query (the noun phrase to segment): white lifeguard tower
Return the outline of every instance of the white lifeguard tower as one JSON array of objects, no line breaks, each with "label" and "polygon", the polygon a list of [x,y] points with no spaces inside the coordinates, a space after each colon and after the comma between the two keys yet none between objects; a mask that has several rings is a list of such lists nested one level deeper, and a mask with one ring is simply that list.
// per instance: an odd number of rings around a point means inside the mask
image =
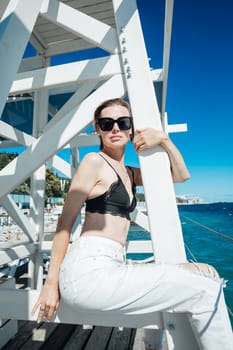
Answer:
[{"label": "white lifeguard tower", "polygon": [[[66,176],[71,178],[78,164],[80,147],[98,144],[98,137],[93,133],[84,132],[92,122],[93,112],[98,104],[107,99],[117,97],[127,97],[130,102],[136,128],[151,127],[168,131],[185,131],[186,125],[169,126],[165,112],[173,7],[173,0],[164,1],[165,12],[163,66],[155,70],[150,69],[136,2],[132,0],[2,0],[0,4],[0,53],[1,75],[0,110],[0,145],[3,152],[6,147],[23,146],[24,150],[20,155],[0,171],[0,203],[28,237],[27,243],[0,250],[0,265],[11,263],[14,259],[30,258],[31,286],[26,290],[16,290],[11,282],[10,287],[5,283],[0,284],[0,319],[18,319],[33,320],[31,309],[37,297],[42,284],[43,271],[41,258],[42,252],[50,249],[48,242],[44,242],[44,223],[45,171],[47,163]],[[160,147],[143,153],[139,157],[143,180],[148,216],[137,210],[132,215],[134,221],[145,228],[149,228],[156,261],[177,262],[186,260],[181,228],[176,203],[167,154]],[[114,314],[110,315],[87,313],[76,315],[64,308],[60,310],[54,321],[71,323],[136,327],[152,327],[164,331],[167,337],[168,349],[191,350],[199,349],[185,314],[158,313],[153,319],[133,317],[115,318]],[[13,189],[24,181],[31,176],[31,214],[29,219],[23,214],[9,195]],[[87,59],[61,64],[53,65],[53,56],[74,52],[78,52],[99,47],[98,58]],[[56,154],[65,147],[70,148],[71,162],[66,162]],[[30,57],[22,58],[29,41],[36,52]]]}]

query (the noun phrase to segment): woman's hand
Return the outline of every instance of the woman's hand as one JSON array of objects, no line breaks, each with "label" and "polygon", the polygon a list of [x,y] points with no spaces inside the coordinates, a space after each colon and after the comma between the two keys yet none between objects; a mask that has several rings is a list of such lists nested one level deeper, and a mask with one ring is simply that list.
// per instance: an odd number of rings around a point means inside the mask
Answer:
[{"label": "woman's hand", "polygon": [[183,158],[181,154],[174,144],[165,132],[150,128],[142,129],[136,130],[136,135],[133,140],[136,152],[140,152],[157,146],[161,146],[167,153],[170,161],[171,171],[172,177],[174,182],[182,182],[188,180],[190,177],[188,170],[186,166]]},{"label": "woman's hand", "polygon": [[37,301],[32,310],[32,314],[33,316],[39,307],[38,317],[37,318],[37,322],[40,323],[44,317],[47,321],[51,320],[58,307],[60,298],[59,287],[58,289],[58,284],[50,284],[50,283],[46,281],[42,289],[39,297]]},{"label": "woman's hand", "polygon": [[140,129],[136,130],[136,134],[133,141],[136,152],[140,152],[154,147],[159,145],[163,146],[161,145],[166,142],[168,139],[168,137],[165,132],[159,130],[151,129],[153,128],[149,128],[145,129]]}]

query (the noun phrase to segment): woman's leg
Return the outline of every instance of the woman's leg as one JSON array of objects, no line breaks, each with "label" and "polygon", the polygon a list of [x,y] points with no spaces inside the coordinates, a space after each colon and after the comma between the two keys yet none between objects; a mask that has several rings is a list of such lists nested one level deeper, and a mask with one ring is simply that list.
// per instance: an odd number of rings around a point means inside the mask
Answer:
[{"label": "woman's leg", "polygon": [[[200,263],[187,263],[179,264],[180,267],[189,271],[194,274],[201,276],[200,284],[203,276],[218,283],[220,287],[217,291],[215,299],[214,311],[196,312],[189,313],[187,309],[191,325],[201,350],[202,349],[209,350],[216,349],[227,350],[233,349],[233,338],[232,331],[223,293],[221,285],[221,280],[216,270],[211,265]],[[155,331],[150,330],[145,330],[144,341],[144,350],[157,350],[161,349],[156,342],[158,338]],[[198,309],[198,303],[205,301],[200,299],[195,303]],[[194,283],[198,283],[198,279],[194,279]],[[176,293],[180,293],[178,289]],[[210,300],[212,297],[210,294]],[[215,287],[216,283],[214,283]]]},{"label": "woman's leg", "polygon": [[[194,314],[196,313],[190,314],[190,321],[202,349],[210,349],[215,347],[218,348],[219,338],[222,342],[221,349],[233,349],[233,337],[232,330],[222,289],[221,287],[217,296],[215,305],[215,309],[212,313]],[[220,282],[221,280],[215,268],[207,264],[198,263],[190,263],[180,264],[181,267],[198,274],[203,275],[212,279]]]},{"label": "woman's leg", "polygon": [[232,332],[226,308],[222,289],[223,281],[219,279],[217,274],[209,265],[197,264],[184,264],[180,266],[168,264],[124,264],[122,248],[115,242],[106,243],[106,239],[86,239],[78,249],[73,251],[61,268],[60,290],[63,300],[78,310],[85,309],[98,311],[119,315],[133,315],[137,317],[137,324],[153,324],[153,315],[157,312],[188,313],[190,317],[190,321],[202,349],[209,350],[217,349],[226,350],[232,350]]}]

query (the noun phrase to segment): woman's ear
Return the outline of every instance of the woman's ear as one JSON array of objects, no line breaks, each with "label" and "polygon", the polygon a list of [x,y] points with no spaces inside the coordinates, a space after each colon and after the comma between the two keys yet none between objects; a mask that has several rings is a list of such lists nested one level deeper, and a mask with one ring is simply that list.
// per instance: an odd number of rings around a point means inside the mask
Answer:
[{"label": "woman's ear", "polygon": [[99,127],[97,123],[95,121],[94,124],[94,128],[97,134],[99,135]]}]

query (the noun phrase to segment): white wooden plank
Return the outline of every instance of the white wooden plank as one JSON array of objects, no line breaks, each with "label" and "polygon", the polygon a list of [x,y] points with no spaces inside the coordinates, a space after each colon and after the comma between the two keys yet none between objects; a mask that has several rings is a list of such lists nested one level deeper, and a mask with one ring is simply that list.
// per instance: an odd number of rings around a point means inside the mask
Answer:
[{"label": "white wooden plank", "polygon": [[11,126],[11,125],[0,120],[0,135],[7,139],[15,142],[16,144],[24,146],[27,146],[33,143],[34,140],[35,142],[35,138],[28,134],[19,130],[18,129]]},{"label": "white wooden plank", "polygon": [[151,70],[151,73],[152,79],[154,82],[158,82],[163,81],[163,69],[155,69]]},{"label": "white wooden plank", "polygon": [[32,57],[22,59],[18,72],[18,73],[32,70],[41,68],[45,66],[45,58],[40,55]]},{"label": "white wooden plank", "polygon": [[[0,23],[0,31],[1,35],[0,46],[1,78],[0,110],[0,115],[1,115],[13,80],[19,67],[21,59],[29,39],[43,0],[38,0],[34,2],[27,0],[14,1],[15,5],[11,10],[15,10],[7,15],[7,21],[3,19]],[[14,2],[11,0],[10,4]]]},{"label": "white wooden plank", "polygon": [[77,39],[69,41],[60,42],[52,43],[49,44],[44,52],[45,55],[48,56],[52,56],[64,53],[79,51],[95,47],[95,45],[87,42],[83,39],[77,38]]},{"label": "white wooden plank", "polygon": [[[52,322],[60,323],[83,324],[114,327],[120,326],[125,327],[141,327],[153,324],[159,328],[163,326],[161,321],[161,317],[160,313],[155,313],[147,315],[130,315],[120,316],[113,312],[88,310],[81,310],[76,311],[61,302],[60,306]],[[31,311],[39,295],[39,290],[17,290],[2,288],[0,288],[0,318],[6,318],[26,320],[36,320],[37,314],[33,316],[31,315]]]},{"label": "white wooden plank", "polygon": [[66,2],[67,5],[72,6],[78,9],[86,14],[90,15],[94,15],[97,13],[103,13],[106,11],[111,10],[112,17],[113,15],[114,17],[112,2],[110,1],[92,1],[92,3],[87,4],[86,2],[82,4],[81,4],[79,0],[78,5],[76,1]]},{"label": "white wooden plank", "polygon": [[60,157],[58,156],[54,156],[49,162],[53,168],[54,168],[60,171],[63,175],[69,177],[67,178],[71,178],[72,175],[71,174],[77,169],[72,168],[72,166],[67,162]]},{"label": "white wooden plank", "polygon": [[56,44],[57,42],[70,41],[74,40],[77,37],[74,34],[70,33],[66,33],[64,30],[60,29],[56,29],[56,30],[46,33],[46,41],[50,44]]},{"label": "white wooden plank", "polygon": [[41,9],[41,14],[45,17],[54,22],[58,24],[67,30],[83,38],[89,42],[93,43],[97,46],[100,47],[109,52],[112,53],[116,52],[117,45],[116,30],[103,23],[63,3],[58,1],[54,1],[50,0],[45,2]]},{"label": "white wooden plank", "polygon": [[[4,265],[9,263],[17,259],[23,259],[27,257],[28,257],[35,252],[36,248],[34,243],[28,243],[21,245],[13,246],[13,244],[11,248],[7,248],[3,250],[0,250],[0,265]],[[2,246],[1,249],[3,249]]]},{"label": "white wooden plank", "polygon": [[127,245],[127,253],[153,253],[153,248],[151,240],[137,240],[139,241],[134,240],[133,241],[129,241]]},{"label": "white wooden plank", "polygon": [[148,216],[141,211],[137,208],[136,208],[133,213],[130,214],[130,216],[131,220],[135,222],[136,224],[140,226],[147,231],[150,232],[149,222],[148,221]]},{"label": "white wooden plank", "polygon": [[0,141],[0,149],[1,149],[5,148],[3,149],[14,147],[20,146],[18,144],[12,141],[8,141],[8,140],[6,141]]},{"label": "white wooden plank", "polygon": [[186,123],[181,123],[183,124],[176,124],[168,125],[166,129],[166,132],[169,133],[183,132],[187,132],[188,128]]},{"label": "white wooden plank", "polygon": [[[38,237],[38,244],[40,245],[44,238],[44,214],[45,198],[46,176],[46,169],[45,164],[43,164],[31,174],[31,187],[30,208],[31,220],[37,231]],[[47,123],[48,119],[48,90],[46,89],[41,91],[36,91],[34,94],[33,124],[33,131],[32,129],[33,136],[38,137],[41,135],[43,129]],[[33,256],[29,264],[31,280],[30,278],[30,286],[36,288],[36,287],[41,288],[43,283],[43,265],[41,253],[37,250]]]},{"label": "white wooden plank", "polygon": [[[152,253],[153,251],[152,243],[151,240],[131,240],[127,242],[127,253]],[[45,252],[50,252],[52,247],[52,241],[43,241],[42,243],[41,250]]]},{"label": "white wooden plank", "polygon": [[30,42],[37,52],[37,54],[39,54],[43,56],[47,56],[46,55],[45,53],[48,46],[46,42],[44,40],[39,33],[38,34],[35,28],[34,28],[30,38]]},{"label": "white wooden plank", "polygon": [[[123,96],[125,91],[121,76],[119,75],[110,79],[97,90],[85,99],[79,106],[69,113],[61,120],[57,124],[56,129],[52,128],[49,129],[21,154],[4,168],[0,172],[0,179],[2,185],[0,189],[0,198],[7,194],[20,183],[24,181],[32,172],[40,166],[48,159],[52,157],[56,152],[62,148],[88,125],[92,121],[92,117],[94,114],[95,107],[107,98],[112,98],[116,96]],[[47,146],[47,140],[49,140],[50,147]],[[8,176],[14,173],[14,177]]]},{"label": "white wooden plank", "polygon": [[164,35],[164,40],[163,61],[163,78],[162,93],[161,110],[161,114],[163,118],[163,114],[164,116],[166,106],[167,86],[168,74],[169,62],[170,52],[171,40],[172,24],[173,12],[174,0],[170,0],[165,2],[165,14]]},{"label": "white wooden plank", "polygon": [[111,4],[111,0],[79,0],[78,2],[75,0],[64,0],[63,2],[75,8],[77,8],[83,11],[84,12],[86,11],[86,7],[89,8],[90,8],[94,5],[92,4],[97,4],[101,3],[104,6],[108,3],[110,2]]},{"label": "white wooden plank", "polygon": [[29,72],[19,73],[16,79],[13,83],[10,92],[12,94],[35,90],[43,88],[48,88],[62,86],[66,84],[71,84],[92,79],[102,80],[108,78],[114,74],[119,74],[121,71],[118,55],[113,55],[109,57],[105,57],[91,60],[85,60],[78,62],[69,63],[41,69],[35,70]]},{"label": "white wooden plank", "polygon": [[79,135],[75,138],[74,139],[74,143],[79,147],[94,146],[99,145],[99,138],[97,134],[95,133],[91,134],[83,134]]}]

